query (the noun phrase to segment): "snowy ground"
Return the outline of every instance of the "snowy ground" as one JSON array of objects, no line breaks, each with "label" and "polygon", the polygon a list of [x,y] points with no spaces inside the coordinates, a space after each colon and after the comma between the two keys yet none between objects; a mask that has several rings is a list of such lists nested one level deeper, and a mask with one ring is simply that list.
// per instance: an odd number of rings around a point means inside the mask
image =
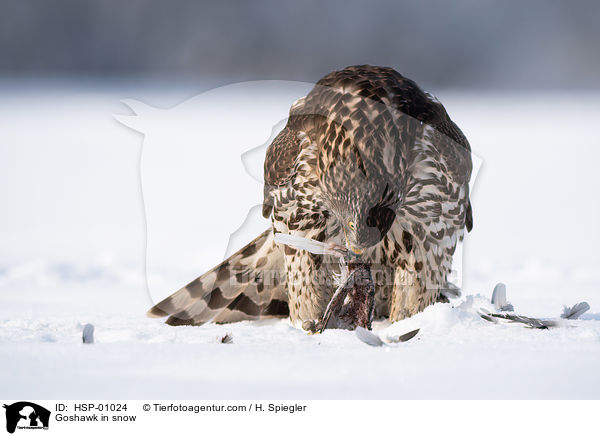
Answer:
[{"label": "snowy ground", "polygon": [[[252,214],[243,226],[249,209],[260,202],[261,187],[245,170],[240,154],[266,142],[303,86],[257,98],[257,93],[234,94],[200,116],[191,105],[152,113],[145,123],[158,127],[144,137],[118,123],[111,114],[129,112],[118,100],[132,97],[157,107],[170,107],[193,96],[201,88],[158,88],[137,84],[47,84],[0,81],[0,197],[4,206],[0,219],[0,392],[7,398],[318,398],[600,398],[600,280],[598,274],[600,236],[594,229],[600,215],[596,163],[600,155],[600,143],[594,127],[600,115],[600,94],[514,94],[510,95],[438,93],[438,97],[465,132],[482,163],[473,194],[475,228],[465,242],[462,277],[463,297],[449,305],[435,305],[413,318],[391,325],[376,325],[376,332],[384,339],[420,327],[419,335],[407,343],[377,348],[367,346],[348,331],[330,331],[311,337],[291,327],[286,320],[173,328],[143,316],[152,303],[209,268],[268,224]],[[182,151],[181,144],[197,141],[199,132],[207,143],[215,144],[199,165],[193,198],[175,193],[178,181],[161,179],[150,157],[142,166],[146,207],[155,211],[145,216],[139,180],[142,140],[146,151],[168,138],[173,151]],[[540,332],[515,325],[493,325],[481,319],[475,311],[487,303],[494,285],[501,280],[508,285],[508,298],[520,314],[558,318],[563,306],[586,300],[592,308],[581,320],[565,322],[563,327]],[[94,323],[96,344],[81,344],[81,326]],[[229,331],[235,343],[226,346],[215,339]],[[148,246],[148,290],[144,276],[146,242]],[[228,247],[229,235],[241,228]],[[173,160],[169,172],[180,169]],[[231,109],[246,104],[241,112]],[[233,121],[238,128],[227,131]]]}]

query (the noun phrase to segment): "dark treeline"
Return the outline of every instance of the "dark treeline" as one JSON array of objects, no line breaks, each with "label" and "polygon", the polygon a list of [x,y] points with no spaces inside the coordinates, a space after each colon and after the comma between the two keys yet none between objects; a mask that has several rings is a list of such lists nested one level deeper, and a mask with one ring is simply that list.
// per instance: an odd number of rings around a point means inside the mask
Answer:
[{"label": "dark treeline", "polygon": [[526,1],[444,0],[397,2],[341,0],[277,1],[235,1],[205,2],[186,0],[3,0],[0,4],[0,75],[60,76],[64,75],[158,77],[206,80],[218,78],[230,80],[283,79],[314,81],[326,72],[351,64],[368,63],[390,66],[428,86],[491,88],[536,87],[588,88],[600,86],[600,25],[600,3],[596,0],[576,1],[536,0]]}]

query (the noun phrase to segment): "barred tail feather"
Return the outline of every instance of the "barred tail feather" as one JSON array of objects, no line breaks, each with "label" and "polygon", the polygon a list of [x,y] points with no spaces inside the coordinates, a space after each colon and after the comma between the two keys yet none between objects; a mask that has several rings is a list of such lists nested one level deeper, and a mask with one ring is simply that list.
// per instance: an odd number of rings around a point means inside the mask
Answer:
[{"label": "barred tail feather", "polygon": [[270,228],[223,262],[151,308],[146,315],[157,318],[169,316],[166,323],[170,325],[200,325],[210,321],[223,323],[270,317],[283,317],[289,315],[286,291],[285,293],[283,254],[281,248],[273,241],[273,232]]}]

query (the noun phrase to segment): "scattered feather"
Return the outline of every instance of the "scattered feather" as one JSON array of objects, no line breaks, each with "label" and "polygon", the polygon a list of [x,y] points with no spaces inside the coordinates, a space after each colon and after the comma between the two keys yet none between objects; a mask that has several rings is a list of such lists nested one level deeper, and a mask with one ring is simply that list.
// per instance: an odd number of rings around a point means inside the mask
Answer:
[{"label": "scattered feather", "polygon": [[[360,326],[356,328],[355,333],[359,340],[371,346],[383,346],[387,344],[381,340],[379,336],[368,330]],[[414,337],[419,333],[420,329],[416,329],[392,339],[386,339],[390,343],[395,343],[406,342]]]},{"label": "scattered feather", "polygon": [[491,299],[491,301],[494,306],[499,309],[502,305],[506,304],[506,288],[505,284],[501,283],[499,283],[494,287]]},{"label": "scattered feather", "polygon": [[311,239],[288,234],[276,233],[274,239],[276,243],[281,244],[288,245],[295,248],[305,250],[314,254],[326,254],[336,256],[342,256],[346,254],[348,250],[344,247],[333,243],[325,243]]},{"label": "scattered feather", "polygon": [[384,345],[384,343],[378,336],[364,328],[360,326],[356,328],[355,333],[359,340],[371,346],[376,346],[376,347]]},{"label": "scattered feather", "polygon": [[547,329],[550,327],[555,327],[559,325],[558,321],[548,320],[542,320],[540,319],[511,314],[488,314],[488,316],[499,319],[507,321],[510,323],[519,323],[523,324],[527,327],[538,329]]},{"label": "scattered feather", "polygon": [[513,311],[514,307],[509,303],[507,302],[506,291],[506,285],[503,283],[498,283],[494,288],[491,300],[492,304],[494,304],[495,308],[502,311]]},{"label": "scattered feather", "polygon": [[492,317],[491,314],[489,314],[482,309],[481,308],[478,312],[481,318],[487,321],[494,323],[498,323],[499,321],[495,318]]},{"label": "scattered feather", "polygon": [[233,342],[233,337],[231,333],[227,333],[224,335],[216,338],[219,343],[228,344],[232,344]]},{"label": "scattered feather", "polygon": [[419,333],[420,329],[415,329],[417,330],[414,330],[399,336],[388,341],[392,343],[402,342],[406,342],[414,337]]},{"label": "scattered feather", "polygon": [[457,298],[461,296],[461,289],[452,283],[448,283],[446,288],[441,290],[441,294],[448,299],[452,299]]},{"label": "scattered feather", "polygon": [[86,344],[93,344],[94,342],[94,327],[93,325],[88,323],[83,327],[82,336],[82,342]]},{"label": "scattered feather", "polygon": [[563,311],[560,318],[569,319],[577,319],[584,313],[590,309],[589,303],[585,302],[580,302],[571,307],[564,306]]}]

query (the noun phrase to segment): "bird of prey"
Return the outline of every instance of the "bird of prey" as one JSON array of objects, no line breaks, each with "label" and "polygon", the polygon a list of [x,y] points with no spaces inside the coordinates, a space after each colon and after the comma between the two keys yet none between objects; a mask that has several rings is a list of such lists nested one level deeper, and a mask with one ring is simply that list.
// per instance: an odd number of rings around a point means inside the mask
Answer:
[{"label": "bird of prey", "polygon": [[154,306],[148,313],[151,317],[166,317],[169,325],[200,325],[209,321],[221,323],[270,317],[290,317],[292,324],[300,327],[306,321],[316,321],[321,317],[336,288],[336,275],[340,274],[339,260],[333,256],[313,254],[307,251],[275,243],[273,234],[282,233],[343,245],[370,264],[375,286],[375,317],[395,321],[414,315],[436,301],[445,301],[444,290],[452,287],[448,280],[456,245],[472,227],[472,212],[469,197],[469,182],[472,169],[470,146],[464,134],[450,118],[442,104],[412,81],[390,68],[360,65],[333,72],[320,79],[311,91],[292,105],[286,126],[274,139],[267,150],[264,165],[264,188],[263,215],[271,220],[271,227],[226,260]]}]

